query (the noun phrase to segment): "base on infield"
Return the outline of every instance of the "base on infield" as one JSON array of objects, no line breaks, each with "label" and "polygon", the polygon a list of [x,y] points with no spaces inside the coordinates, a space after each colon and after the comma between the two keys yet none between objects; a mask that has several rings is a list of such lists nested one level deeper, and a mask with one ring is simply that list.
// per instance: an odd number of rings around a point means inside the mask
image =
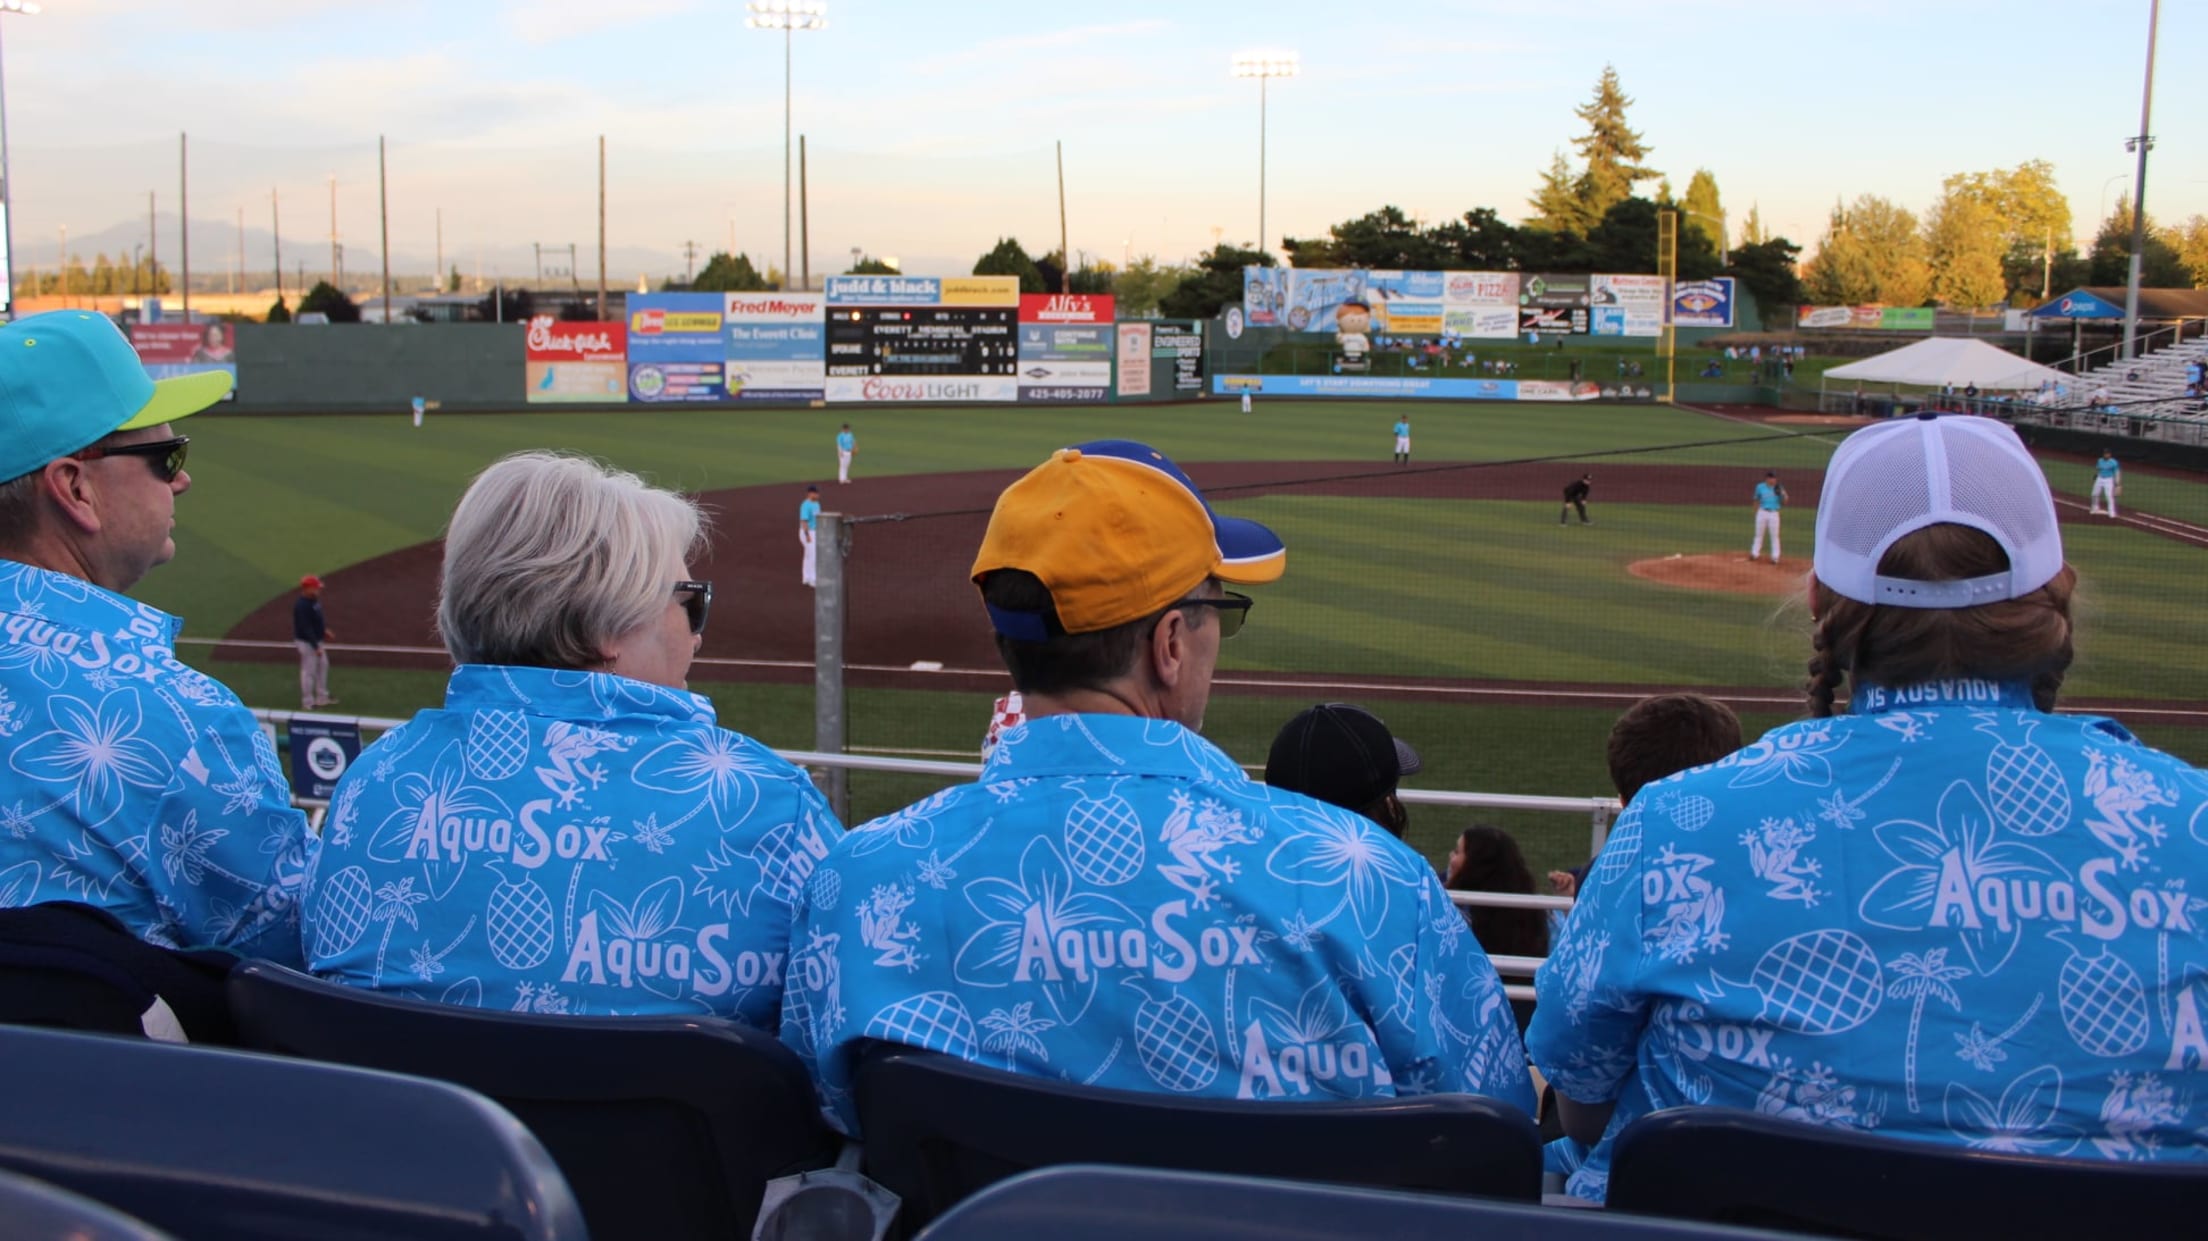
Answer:
[{"label": "base on infield", "polygon": [[1777,597],[1795,593],[1801,589],[1801,574],[1807,570],[1807,564],[1774,566],[1763,560],[1747,563],[1736,552],[1673,556],[1636,561],[1627,567],[1632,575],[1664,585],[1694,590]]}]

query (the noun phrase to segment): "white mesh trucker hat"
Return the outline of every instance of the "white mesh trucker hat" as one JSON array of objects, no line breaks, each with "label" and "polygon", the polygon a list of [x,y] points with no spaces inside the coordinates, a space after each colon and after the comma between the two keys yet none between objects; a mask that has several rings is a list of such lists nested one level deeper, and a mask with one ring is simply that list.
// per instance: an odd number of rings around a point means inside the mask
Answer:
[{"label": "white mesh trucker hat", "polygon": [[[1952,609],[2016,599],[2041,587],[2062,570],[2064,555],[2049,487],[2039,467],[2010,426],[1984,416],[1926,414],[1867,426],[1841,443],[1828,466],[1816,519],[1814,575],[1837,594],[1864,603],[1926,609]],[[1993,538],[2009,557],[2010,570],[1978,578],[1930,582],[1880,576],[1877,566],[1889,548],[1902,537],[1934,524],[1956,524],[1978,529]]]}]

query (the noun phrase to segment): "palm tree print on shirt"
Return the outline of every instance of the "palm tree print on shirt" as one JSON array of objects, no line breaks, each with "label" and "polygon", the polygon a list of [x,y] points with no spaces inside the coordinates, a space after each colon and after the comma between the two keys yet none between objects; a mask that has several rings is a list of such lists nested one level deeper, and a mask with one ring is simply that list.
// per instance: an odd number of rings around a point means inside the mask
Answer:
[{"label": "palm tree print on shirt", "polygon": [[1934,948],[1921,955],[1906,952],[1885,966],[1897,976],[1887,987],[1889,997],[1913,999],[1905,1046],[1904,1073],[1906,1106],[1913,1115],[1921,1110],[1917,1090],[1917,1057],[1922,1015],[1928,999],[1937,998],[1958,1011],[1962,1002],[1950,983],[1971,974],[1968,968],[1947,965],[1947,948]]}]

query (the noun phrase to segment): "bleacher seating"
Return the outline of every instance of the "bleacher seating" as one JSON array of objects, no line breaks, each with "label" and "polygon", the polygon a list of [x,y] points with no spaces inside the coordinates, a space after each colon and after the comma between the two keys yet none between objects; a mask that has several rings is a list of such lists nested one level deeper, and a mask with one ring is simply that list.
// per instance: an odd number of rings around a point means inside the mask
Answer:
[{"label": "bleacher seating", "polygon": [[1773,1234],[1585,1210],[1556,1209],[1512,1203],[1208,1174],[1077,1165],[1029,1172],[984,1189],[949,1211],[921,1234],[921,1241],[1102,1241],[1344,1241],[1367,1238],[1464,1238],[1470,1241],[1668,1241],[1772,1238]]},{"label": "bleacher seating", "polygon": [[1843,1131],[1732,1109],[1674,1107],[1627,1125],[1616,1141],[1608,1193],[1610,1210],[1880,1241],[1941,1241],[1961,1237],[2062,1241],[2121,1232],[2131,1236],[2182,1235],[2197,1227],[2208,1208],[2208,1162],[2126,1163],[1994,1152]]},{"label": "bleacher seating", "polygon": [[11,1241],[169,1241],[170,1235],[102,1204],[43,1181],[10,1173],[0,1173],[0,1235]]},{"label": "bleacher seating", "polygon": [[2208,422],[2208,402],[2186,395],[2186,370],[2193,361],[2208,361],[2208,339],[2196,338],[2146,352],[2131,360],[2117,359],[2071,379],[2062,398],[2038,398],[2036,413],[2018,415],[2078,430],[2169,439],[2192,443],[2201,442],[2200,425]]},{"label": "bleacher seating", "polygon": [[1024,1171],[1065,1164],[1094,1163],[1248,1175],[1538,1201],[1541,1187],[1541,1151],[1533,1121],[1513,1106],[1477,1096],[1435,1095],[1380,1100],[1295,1103],[1198,1099],[1088,1087],[989,1069],[950,1057],[879,1043],[866,1051],[856,1080],[856,1099],[870,1177],[903,1199],[906,1226],[922,1225],[975,1191]]},{"label": "bleacher seating", "polygon": [[822,1121],[811,1085],[798,1059],[773,1037],[716,1018],[544,1016],[437,1005],[370,993],[315,979],[266,962],[250,962],[230,979],[233,1010],[243,1043],[260,1050],[438,1078],[482,1092],[515,1113],[550,1150],[575,1191],[593,1233],[601,1237],[738,1238],[750,1236],[767,1180],[834,1163],[837,1141]]},{"label": "bleacher seating", "polygon": [[356,1069],[138,1039],[4,1027],[0,1040],[0,1167],[72,1190],[181,1237],[249,1241],[318,1238],[408,1241],[570,1240],[586,1235],[575,1201],[546,1151],[513,1117],[479,1095],[446,1084]]}]

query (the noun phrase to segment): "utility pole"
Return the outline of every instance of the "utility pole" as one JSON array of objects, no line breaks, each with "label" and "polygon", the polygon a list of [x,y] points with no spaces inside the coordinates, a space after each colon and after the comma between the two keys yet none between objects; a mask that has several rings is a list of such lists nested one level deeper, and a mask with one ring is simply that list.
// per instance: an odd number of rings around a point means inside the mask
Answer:
[{"label": "utility pole", "polygon": [[158,277],[159,270],[155,202],[155,191],[148,190],[148,253],[149,269],[148,289],[150,293],[159,294]]},{"label": "utility pole", "polygon": [[693,282],[695,274],[695,260],[698,248],[698,243],[686,240],[683,244],[686,262],[686,284]]},{"label": "utility pole", "polygon": [[436,261],[434,270],[433,289],[443,293],[446,280],[446,270],[442,244],[442,229],[441,206],[435,212]]},{"label": "utility pole", "polygon": [[598,267],[597,298],[595,312],[598,319],[605,320],[608,314],[607,277],[606,177],[606,153],[605,136],[600,134],[598,144]]},{"label": "utility pole", "polygon": [[386,143],[385,137],[379,134],[379,217],[381,260],[383,324],[391,324],[391,289],[388,232],[388,209]]},{"label": "utility pole", "polygon": [[542,244],[533,242],[534,264],[534,276],[533,289],[540,291],[542,287]]},{"label": "utility pole", "polygon": [[1061,139],[1055,143],[1056,151],[1057,176],[1061,229],[1061,281],[1060,294],[1070,293],[1070,280],[1072,272],[1072,258],[1068,241],[1066,199],[1063,166],[1063,144]]},{"label": "utility pole", "polygon": [[233,294],[237,293],[245,286],[245,232],[244,209],[241,204],[236,210],[237,230],[236,267],[229,291]]},{"label": "utility pole", "polygon": [[330,260],[331,284],[337,287],[341,274],[341,266],[337,218],[337,180],[334,172],[329,175],[330,221],[329,233],[331,256]]},{"label": "utility pole", "polygon": [[800,290],[810,290],[809,261],[809,207],[805,136],[798,135],[799,181],[799,234]]},{"label": "utility pole", "polygon": [[190,322],[190,278],[188,224],[188,156],[186,135],[180,132],[179,152],[180,156],[179,176],[180,194],[180,246],[181,284],[180,294],[183,314],[186,322]]},{"label": "utility pole", "polygon": [[69,296],[68,276],[67,227],[63,225],[59,228],[60,242],[59,269],[60,273],[59,282],[60,293],[65,299]]},{"label": "utility pole", "polygon": [[2148,153],[2153,144],[2150,126],[2156,35],[2158,28],[2159,0],[2150,0],[2150,23],[2143,91],[2141,122],[2137,136],[2126,141],[2127,149],[2137,151],[2137,166],[2132,206],[2134,211],[2125,309],[2122,355],[2127,360],[2136,356],[2136,340],[2140,291],[2142,280],[2146,217],[2144,203]]},{"label": "utility pole", "polygon": [[277,300],[280,304],[284,299],[284,287],[281,280],[280,210],[278,190],[272,186],[271,193],[271,207],[273,271]]}]

